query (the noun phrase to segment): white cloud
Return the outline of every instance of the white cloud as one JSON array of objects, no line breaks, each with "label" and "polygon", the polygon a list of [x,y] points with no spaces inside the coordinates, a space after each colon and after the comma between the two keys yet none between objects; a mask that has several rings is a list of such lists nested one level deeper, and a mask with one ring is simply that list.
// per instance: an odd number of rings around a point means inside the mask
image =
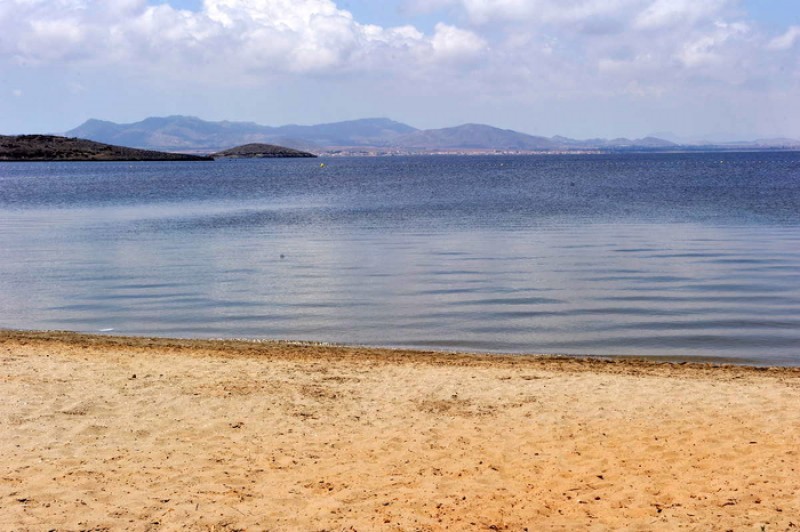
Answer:
[{"label": "white cloud", "polygon": [[[91,79],[117,79],[169,95],[188,87],[200,99],[211,90],[285,90],[294,83],[306,84],[310,95],[334,88],[347,96],[359,91],[371,98],[373,110],[406,98],[408,108],[425,108],[424,100],[437,97],[461,110],[469,105],[482,109],[510,107],[515,117],[521,109],[553,108],[552,102],[593,102],[586,109],[618,97],[642,102],[693,101],[700,94],[712,101],[743,101],[744,96],[779,91],[796,92],[800,79],[796,54],[766,52],[794,49],[800,41],[800,26],[794,26],[777,36],[760,34],[759,25],[748,22],[740,0],[404,0],[409,8],[424,12],[433,29],[425,32],[411,25],[391,27],[363,23],[338,0],[206,0],[196,12],[142,0],[0,0],[0,66],[62,73],[62,87],[87,98],[98,89]],[[85,81],[86,91],[67,86],[64,78]],[[341,109],[358,109],[363,98],[351,97]]]},{"label": "white cloud", "polygon": [[[505,38],[502,44],[492,43],[492,49],[502,49],[509,62],[528,63],[529,70],[549,79],[552,91],[577,90],[587,94],[625,92],[640,94],[664,94],[671,88],[713,80],[723,83],[742,83],[750,76],[759,76],[757,56],[759,38],[743,20],[734,0],[452,0],[475,25],[497,32],[500,27]],[[561,76],[543,71],[551,68],[567,73]],[[704,69],[699,77],[693,70]],[[625,87],[636,87],[636,91],[628,91]]]},{"label": "white cloud", "polygon": [[450,0],[450,3],[461,7],[475,24],[487,24],[495,21],[522,22],[526,24],[571,23],[578,21],[584,21],[588,22],[592,19],[602,19],[630,11],[643,4],[653,3],[643,0]]},{"label": "white cloud", "polygon": [[175,9],[167,4],[152,6],[141,0],[1,0],[0,20],[0,56],[13,57],[17,62],[39,64],[67,60],[81,60],[100,63],[126,62],[144,67],[150,65],[177,74],[199,70],[205,66],[250,72],[329,73],[400,64],[424,57],[426,62],[439,59],[446,60],[472,55],[486,45],[482,39],[470,31],[445,24],[438,25],[433,35],[428,36],[409,26],[390,28],[360,23],[330,0],[205,0],[202,11],[197,12]]},{"label": "white cloud", "polygon": [[687,67],[695,67],[702,66],[720,61],[725,57],[724,52],[724,47],[730,39],[747,34],[749,30],[747,25],[740,23],[729,24],[723,23],[716,23],[716,30],[710,33],[703,35],[695,40],[687,43],[681,51],[677,55],[680,61]]},{"label": "white cloud", "polygon": [[654,29],[672,27],[678,25],[691,25],[717,16],[725,5],[730,4],[730,0],[654,0],[644,9],[636,15],[634,26],[641,29]]},{"label": "white cloud", "polygon": [[18,98],[23,96],[23,91],[20,89],[13,89],[11,93],[13,96]]},{"label": "white cloud", "polygon": [[471,32],[467,31],[442,23],[438,23],[435,28],[435,32],[431,42],[434,57],[438,59],[461,59],[473,57],[477,55],[488,46],[486,41]]},{"label": "white cloud", "polygon": [[[85,43],[86,31],[75,17],[68,17],[48,19],[36,19],[28,21],[24,30],[17,36],[16,45],[20,55],[24,57],[39,61],[53,61],[65,58],[81,49]],[[6,35],[13,35],[12,31]]]},{"label": "white cloud", "polygon": [[[515,71],[519,83],[528,84],[533,77],[541,87],[549,79],[553,91],[564,90],[572,83],[576,90],[602,89],[602,77],[617,78],[621,86],[634,81],[641,87],[650,83],[675,83],[680,69],[725,64],[732,54],[753,53],[739,44],[751,31],[728,12],[735,0],[419,0],[416,6],[460,11],[471,29],[440,21],[428,35],[411,26],[387,27],[359,23],[349,11],[339,8],[333,0],[205,0],[199,12],[176,9],[167,4],[151,5],[144,0],[0,0],[0,55],[24,64],[74,63],[128,66],[132,72],[155,72],[161,76],[222,81],[251,77],[306,74],[338,76],[364,72],[392,71],[412,78],[421,72],[435,77],[431,64],[457,65],[478,58],[487,85],[494,76],[507,77]],[[800,30],[796,27],[765,45],[778,50],[791,47],[800,36]]]},{"label": "white cloud", "polygon": [[448,6],[460,9],[472,23],[480,27],[500,24],[527,28],[530,32],[546,26],[563,30],[591,34],[618,33],[622,31],[651,31],[679,27],[687,27],[716,22],[738,4],[736,0],[426,0],[408,0],[413,10],[420,11]]},{"label": "white cloud", "polygon": [[768,43],[767,48],[774,50],[787,50],[793,47],[798,40],[800,40],[800,26],[791,26],[785,33],[773,39]]}]

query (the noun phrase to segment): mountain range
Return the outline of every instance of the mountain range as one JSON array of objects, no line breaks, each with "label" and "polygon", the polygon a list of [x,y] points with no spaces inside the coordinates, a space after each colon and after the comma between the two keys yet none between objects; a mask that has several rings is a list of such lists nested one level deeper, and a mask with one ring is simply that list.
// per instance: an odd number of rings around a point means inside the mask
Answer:
[{"label": "mountain range", "polygon": [[505,152],[651,150],[707,149],[800,149],[800,140],[785,139],[717,144],[680,144],[658,137],[578,140],[560,136],[542,137],[480,124],[468,124],[447,128],[422,130],[385,118],[373,118],[314,125],[263,126],[252,122],[209,121],[187,116],[169,116],[165,117],[151,117],[136,123],[122,124],[92,119],[64,134],[68,136],[83,138],[105,143],[145,149],[192,153],[212,153],[238,145],[254,143],[269,143],[322,154],[351,153],[419,153],[500,151]]}]

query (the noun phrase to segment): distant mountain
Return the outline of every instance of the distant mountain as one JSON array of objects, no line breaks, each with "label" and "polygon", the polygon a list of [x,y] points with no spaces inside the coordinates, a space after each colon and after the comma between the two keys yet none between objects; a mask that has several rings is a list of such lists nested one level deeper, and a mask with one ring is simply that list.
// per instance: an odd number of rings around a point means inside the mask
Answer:
[{"label": "distant mountain", "polygon": [[800,147],[800,140],[785,137],[763,138],[758,138],[755,140],[750,140],[737,136],[727,135],[723,133],[711,134],[702,136],[684,137],[680,137],[671,132],[659,132],[653,134],[653,136],[669,140],[680,146],[686,146],[709,147],[707,146],[753,148],[753,149],[764,148],[776,148],[795,149]]},{"label": "distant mountain", "polygon": [[278,127],[263,126],[250,122],[208,122],[195,117],[178,116],[148,118],[137,123],[120,124],[92,119],[65,134],[98,141],[152,149],[165,149],[181,151],[214,152],[240,145],[252,143],[263,143],[276,144],[303,150],[319,150],[327,146],[360,146],[382,144],[397,136],[415,131],[413,127],[383,118],[376,118],[310,126],[289,125]]},{"label": "distant mountain", "polygon": [[209,157],[181,154],[167,153],[116,146],[83,139],[46,135],[21,135],[19,136],[0,136],[0,161],[186,161],[213,160]]},{"label": "distant mountain", "polygon": [[671,148],[679,145],[661,138],[651,137],[647,137],[639,139],[631,139],[623,138],[607,139],[597,138],[585,140],[578,140],[557,136],[550,139],[563,148],[582,149],[614,149],[635,148],[646,149]]},{"label": "distant mountain", "polygon": [[315,125],[288,125],[277,127],[265,126],[250,122],[212,122],[186,116],[150,117],[137,123],[123,124],[97,120],[90,120],[66,134],[106,143],[148,149],[197,153],[214,153],[236,146],[256,143],[278,145],[309,152],[322,153],[361,153],[365,154],[398,153],[467,152],[615,151],[714,150],[757,149],[799,149],[800,142],[792,139],[776,139],[731,143],[678,143],[656,136],[634,139],[623,138],[607,139],[600,138],[581,140],[560,136],[548,138],[480,124],[468,124],[440,129],[421,130],[386,118],[373,118]]},{"label": "distant mountain", "polygon": [[309,126],[289,125],[275,128],[279,135],[286,137],[303,139],[322,146],[371,146],[391,144],[400,136],[417,131],[416,128],[384,118],[372,118]]},{"label": "distant mountain", "polygon": [[485,149],[533,151],[538,150],[548,150],[558,148],[558,144],[547,138],[533,136],[509,130],[500,129],[486,125],[474,124],[467,124],[459,126],[441,129],[418,131],[395,138],[391,144],[397,147],[432,150],[441,149]]},{"label": "distant mountain", "polygon": [[218,152],[211,155],[214,159],[221,158],[291,158],[316,157],[314,154],[289,148],[269,144],[253,143]]}]

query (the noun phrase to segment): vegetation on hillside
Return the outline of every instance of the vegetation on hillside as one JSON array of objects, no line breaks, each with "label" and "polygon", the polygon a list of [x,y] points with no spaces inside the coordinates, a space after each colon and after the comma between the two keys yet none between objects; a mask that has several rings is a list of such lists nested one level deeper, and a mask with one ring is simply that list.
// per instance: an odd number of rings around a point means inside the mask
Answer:
[{"label": "vegetation on hillside", "polygon": [[270,144],[256,143],[251,143],[212,154],[213,158],[271,158],[294,157],[317,157],[310,153],[280,146]]},{"label": "vegetation on hillside", "polygon": [[17,136],[0,136],[0,161],[194,161],[213,160],[209,157],[194,155],[170,153],[115,146],[78,138],[71,138],[48,135],[21,135]]}]

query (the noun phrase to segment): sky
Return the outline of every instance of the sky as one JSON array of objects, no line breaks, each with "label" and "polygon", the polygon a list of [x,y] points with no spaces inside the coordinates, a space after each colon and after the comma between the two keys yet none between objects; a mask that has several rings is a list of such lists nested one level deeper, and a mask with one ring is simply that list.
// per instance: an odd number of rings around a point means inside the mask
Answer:
[{"label": "sky", "polygon": [[466,123],[483,123],[537,135],[581,138],[659,135],[674,139],[730,140],[800,136],[800,0],[0,0],[0,134],[64,132],[91,118],[127,123],[153,116],[190,115],[209,120],[251,121],[266,125],[311,124],[384,116],[420,128],[448,127]]}]

